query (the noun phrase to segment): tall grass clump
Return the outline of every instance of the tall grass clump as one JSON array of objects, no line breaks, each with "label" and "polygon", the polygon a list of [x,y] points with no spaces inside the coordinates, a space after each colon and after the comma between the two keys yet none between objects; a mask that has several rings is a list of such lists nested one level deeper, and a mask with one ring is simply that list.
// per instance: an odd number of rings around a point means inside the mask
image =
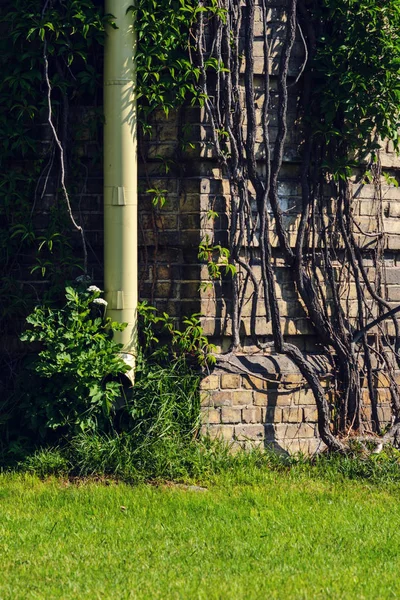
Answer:
[{"label": "tall grass clump", "polygon": [[[184,319],[182,329],[177,329],[171,318],[144,303],[138,307],[138,338],[134,386],[126,384],[119,352],[120,347],[112,342],[112,332],[117,326],[104,318],[104,304],[97,303],[101,291],[90,286],[76,291],[67,287],[67,304],[58,312],[54,310],[46,313],[39,309],[27,320],[31,328],[24,338],[42,343],[38,358],[32,362],[36,373],[45,383],[35,394],[35,401],[22,403],[21,429],[13,452],[22,452],[24,439],[29,441],[25,455],[19,462],[19,469],[41,476],[109,476],[132,482],[151,480],[164,480],[210,482],[216,478],[227,483],[251,484],[277,474],[294,478],[322,478],[337,483],[346,478],[386,484],[400,484],[400,452],[387,447],[379,454],[370,454],[365,447],[354,445],[347,454],[320,455],[313,457],[279,455],[271,449],[235,450],[225,442],[200,436],[200,400],[199,385],[201,373],[213,359],[212,350],[201,328],[197,315]],[[90,370],[90,356],[97,351],[97,371]]]},{"label": "tall grass clump", "polygon": [[[101,316],[96,312],[101,290],[90,286],[84,289],[67,288],[67,303],[59,310],[37,308],[28,319],[29,328],[22,339],[41,342],[39,354],[32,361],[37,379],[43,381],[36,390],[30,391],[21,405],[26,432],[31,441],[28,457],[19,464],[30,471],[37,469],[38,474],[64,472],[66,463],[72,475],[107,474],[130,479],[161,477],[165,478],[188,477],[194,472],[199,450],[196,445],[200,427],[200,401],[199,386],[201,370],[213,361],[212,348],[204,335],[197,315],[184,319],[182,328],[178,330],[168,314],[158,315],[157,310],[143,302],[138,309],[138,337],[134,386],[126,385],[125,366],[119,355],[120,347],[112,341],[112,332],[117,326],[104,317],[104,305]],[[96,366],[100,359],[102,369],[90,370],[90,359],[94,353]],[[60,451],[67,463],[60,460]]]},{"label": "tall grass clump", "polygon": [[183,320],[183,330],[177,330],[168,314],[158,315],[154,308],[144,303],[139,305],[138,317],[138,340],[134,386],[127,391],[116,413],[113,432],[96,431],[94,436],[83,432],[75,436],[69,446],[71,461],[79,475],[100,474],[110,474],[132,480],[154,478],[173,479],[199,476],[204,450],[200,449],[198,441],[200,425],[200,399],[199,388],[201,368],[213,359],[210,346],[200,327],[197,315]]}]

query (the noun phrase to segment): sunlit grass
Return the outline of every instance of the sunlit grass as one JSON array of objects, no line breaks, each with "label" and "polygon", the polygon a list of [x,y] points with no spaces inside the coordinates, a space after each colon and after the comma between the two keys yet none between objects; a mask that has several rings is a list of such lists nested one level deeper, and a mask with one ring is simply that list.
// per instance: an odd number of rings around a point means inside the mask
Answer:
[{"label": "sunlit grass", "polygon": [[400,598],[400,520],[399,485],[393,485],[388,489],[354,481],[313,480],[310,476],[264,470],[254,485],[244,475],[240,484],[237,472],[231,480],[228,474],[215,478],[206,491],[173,485],[131,487],[121,483],[88,483],[78,485],[55,479],[44,482],[30,476],[4,475],[0,477],[0,526],[1,546],[0,599],[44,598],[80,599],[107,598],[261,598],[303,599],[324,598]]}]

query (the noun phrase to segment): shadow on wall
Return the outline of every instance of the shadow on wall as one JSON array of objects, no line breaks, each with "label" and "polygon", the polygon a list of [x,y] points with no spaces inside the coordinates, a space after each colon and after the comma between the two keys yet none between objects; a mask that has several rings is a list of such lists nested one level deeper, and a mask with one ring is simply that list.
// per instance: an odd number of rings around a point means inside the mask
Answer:
[{"label": "shadow on wall", "polygon": [[[238,446],[246,448],[257,446],[272,447],[281,453],[290,454],[298,452],[312,454],[323,449],[324,445],[318,436],[317,423],[317,411],[313,395],[297,369],[286,356],[272,354],[264,356],[220,356],[215,371],[202,381],[203,432],[207,432],[212,437],[219,437]],[[313,357],[314,366],[320,370],[322,382],[329,394],[329,377],[322,377],[327,371],[326,365],[321,357]]]}]

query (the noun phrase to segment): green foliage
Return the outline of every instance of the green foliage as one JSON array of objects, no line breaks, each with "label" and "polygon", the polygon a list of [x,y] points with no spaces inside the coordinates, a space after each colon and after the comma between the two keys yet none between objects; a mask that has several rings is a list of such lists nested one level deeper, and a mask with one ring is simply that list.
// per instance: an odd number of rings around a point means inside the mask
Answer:
[{"label": "green foliage", "polygon": [[[158,314],[156,309],[145,302],[141,302],[138,307],[140,340],[138,362],[138,368],[140,368],[141,359],[151,364],[159,362],[169,364],[171,360],[178,363],[182,361],[185,362],[189,359],[196,365],[204,366],[214,364],[216,359],[212,352],[216,351],[214,345],[209,343],[200,323],[199,314],[195,314],[190,317],[184,317],[182,321],[183,329],[177,329],[172,318],[166,313]],[[167,343],[160,344],[160,336],[164,333],[167,337]]]},{"label": "green foliage", "polygon": [[[349,152],[356,152],[360,157],[378,148],[378,137],[390,139],[399,148],[398,134],[400,123],[400,80],[398,75],[400,64],[400,1],[396,0],[324,0],[315,17],[320,20],[323,32],[318,42],[315,66],[320,79],[314,90],[313,112],[321,116],[320,121],[314,124],[315,130],[322,134],[328,144],[340,144]],[[345,179],[350,173],[346,168],[350,163],[340,164],[340,155],[327,157],[334,172]]]},{"label": "green foliage", "polygon": [[400,484],[400,451],[387,446],[380,454],[367,455],[356,447],[348,455],[322,454],[311,457],[299,454],[292,456],[282,455],[269,448],[256,448],[232,452],[231,446],[221,440],[212,440],[207,437],[187,438],[170,434],[164,435],[159,439],[153,438],[151,443],[138,444],[138,438],[130,432],[107,434],[99,432],[83,432],[74,437],[67,446],[40,448],[19,463],[19,471],[34,473],[41,478],[52,475],[87,476],[112,476],[128,482],[155,480],[196,481],[205,484],[216,481],[224,486],[261,484],[278,473],[280,480],[301,481],[325,481],[340,488],[345,482],[356,481],[389,488]]},{"label": "green foliage", "polygon": [[[2,76],[0,83],[0,136],[2,140],[0,163],[2,178],[0,185],[0,253],[1,273],[0,298],[0,329],[9,332],[18,327],[18,318],[25,317],[32,303],[34,288],[31,282],[44,277],[49,284],[43,297],[46,301],[61,297],[67,279],[75,277],[81,268],[82,256],[77,256],[72,247],[69,218],[60,194],[53,187],[57,180],[53,173],[59,166],[58,156],[45,124],[48,117],[47,90],[44,78],[44,49],[48,57],[50,82],[52,89],[52,107],[54,121],[61,131],[65,123],[69,126],[68,135],[73,139],[77,132],[69,120],[65,109],[84,104],[89,97],[92,105],[96,103],[96,95],[101,83],[101,67],[99,56],[104,34],[104,18],[101,11],[92,0],[76,0],[46,3],[41,0],[6,0],[2,5],[0,17],[0,65]],[[74,208],[76,193],[81,190],[87,167],[82,165],[72,145],[67,152],[67,167],[73,168],[74,178],[69,186]],[[47,192],[54,196],[51,206],[45,203]],[[93,111],[93,119],[99,122],[99,115]],[[64,146],[66,141],[60,133]]]},{"label": "green foliage", "polygon": [[30,366],[31,370],[39,376],[40,383],[36,389],[26,390],[24,404],[26,415],[29,425],[45,437],[49,430],[61,429],[65,434],[70,435],[80,430],[106,429],[111,423],[115,410],[114,406],[117,399],[121,394],[121,386],[118,381],[112,380],[129,369],[117,353],[121,347],[112,340],[112,332],[123,329],[123,325],[110,321],[105,315],[106,302],[100,298],[101,291],[93,285],[85,290],[66,287],[66,305],[61,309],[52,309],[48,307],[37,307],[27,320],[30,327],[20,338],[26,342],[39,342],[42,348]]},{"label": "green foliage", "polygon": [[[221,279],[223,272],[232,276],[234,276],[237,270],[234,264],[230,260],[230,252],[227,248],[223,247],[219,244],[212,244],[210,238],[207,234],[203,240],[199,245],[198,258],[203,261],[206,262],[210,279],[215,281]],[[218,214],[213,211],[209,211],[210,218]]]},{"label": "green foliage", "polygon": [[166,195],[169,191],[165,189],[155,188],[151,188],[146,190],[146,193],[151,194],[152,194],[152,203],[154,207],[157,207],[162,208],[164,205],[166,201]]},{"label": "green foliage", "polygon": [[25,467],[38,473],[62,471],[63,465],[51,451],[48,457],[39,450],[29,455],[38,442],[37,434],[48,443],[62,444],[72,470],[79,473],[99,472],[104,465],[104,472],[117,474],[128,473],[165,473],[168,467],[172,474],[183,463],[177,458],[185,453],[198,436],[200,421],[199,367],[213,361],[211,351],[215,348],[207,342],[196,315],[185,320],[183,330],[176,329],[171,318],[165,314],[158,316],[155,309],[144,303],[139,308],[139,344],[136,357],[135,386],[126,386],[120,376],[129,369],[118,355],[121,346],[112,341],[112,332],[124,327],[105,318],[105,301],[100,298],[101,291],[94,286],[87,287],[83,284],[78,288],[66,287],[66,304],[61,310],[38,306],[27,319],[30,328],[21,336],[23,341],[37,344],[38,354],[31,360],[21,400],[17,407],[18,431],[3,450],[10,462],[19,461],[27,451],[30,460],[21,462]]},{"label": "green foliage", "polygon": [[193,45],[193,31],[200,12],[205,14],[206,18],[213,14],[225,14],[216,0],[205,3],[199,3],[195,0],[166,0],[161,3],[154,0],[138,0],[131,9],[135,19],[138,47],[136,56],[137,70],[137,88],[141,111],[144,119],[155,109],[160,108],[167,114],[188,100],[193,104],[202,104],[204,97],[196,84],[201,72],[192,59]]},{"label": "green foliage", "polygon": [[144,303],[139,308],[139,336],[140,342],[136,359],[135,384],[127,394],[114,422],[116,427],[109,433],[99,430],[93,434],[84,433],[74,438],[71,448],[71,461],[79,474],[112,474],[132,480],[147,478],[186,476],[192,472],[191,459],[199,452],[197,439],[200,426],[199,364],[210,360],[209,352],[212,348],[207,342],[196,317],[184,320],[185,327],[183,331],[176,330],[169,316],[165,314],[158,316],[154,308]]},{"label": "green foliage", "polygon": [[51,476],[66,476],[71,470],[71,464],[63,451],[58,448],[47,447],[36,450],[33,454],[29,455],[20,463],[19,468],[25,472],[31,473],[41,478],[45,478]]}]

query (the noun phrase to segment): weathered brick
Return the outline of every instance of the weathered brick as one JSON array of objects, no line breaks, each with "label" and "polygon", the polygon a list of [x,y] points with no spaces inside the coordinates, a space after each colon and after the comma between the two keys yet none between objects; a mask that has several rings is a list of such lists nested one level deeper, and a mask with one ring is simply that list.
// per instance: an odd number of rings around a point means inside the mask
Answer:
[{"label": "weathered brick", "polygon": [[315,426],[307,423],[293,424],[276,424],[275,427],[276,439],[286,439],[305,438],[314,437],[315,433]]},{"label": "weathered brick", "polygon": [[304,413],[303,417],[305,422],[317,422],[318,420],[318,412],[317,408],[313,408],[313,407],[308,406],[303,408],[303,413]]},{"label": "weathered brick", "polygon": [[250,423],[261,423],[262,419],[262,412],[261,407],[253,407],[249,408],[246,408],[242,410],[242,421],[247,424]]},{"label": "weathered brick", "polygon": [[225,374],[221,375],[221,388],[224,389],[235,389],[240,387],[240,375],[234,374]]},{"label": "weathered brick", "polygon": [[253,395],[254,401],[254,405],[259,406],[267,406],[269,403],[269,399],[270,395],[266,392],[254,392]]},{"label": "weathered brick", "polygon": [[296,454],[300,453],[305,454],[309,454],[310,443],[310,439],[306,438],[300,438],[296,439],[284,439],[278,442],[282,448],[291,454]]},{"label": "weathered brick", "polygon": [[391,381],[388,375],[382,371],[379,371],[375,373],[374,374],[375,385],[379,388],[386,388],[391,386]]},{"label": "weathered brick", "polygon": [[387,296],[389,301],[395,302],[399,302],[400,300],[400,286],[387,286]]},{"label": "weathered brick", "polygon": [[213,406],[213,402],[211,394],[209,391],[201,391],[200,394],[200,402],[202,407],[206,407]]},{"label": "weathered brick", "polygon": [[280,423],[282,420],[282,409],[278,407],[274,406],[263,407],[262,410],[263,418],[263,422],[268,423]]},{"label": "weathered brick", "polygon": [[241,409],[239,408],[234,408],[222,407],[222,413],[221,415],[223,424],[224,423],[232,423],[236,424],[241,422]]},{"label": "weathered brick", "polygon": [[208,435],[210,438],[215,439],[217,438],[229,441],[233,440],[234,430],[234,425],[203,425],[200,431],[201,435]]},{"label": "weathered brick", "polygon": [[[386,271],[386,282],[387,284],[391,284],[400,285],[400,267],[391,267],[393,268],[388,268]],[[397,246],[399,245],[399,241],[397,239]]]},{"label": "weathered brick", "polygon": [[292,394],[286,391],[281,390],[275,391],[277,390],[269,390],[264,392],[254,392],[254,404],[258,406],[268,406],[272,407],[279,406],[287,406],[294,403],[293,401]]},{"label": "weathered brick", "polygon": [[303,389],[298,390],[295,392],[293,392],[292,397],[293,403],[301,405],[305,404],[310,405],[315,405],[315,399],[312,390],[311,390],[307,388],[303,388]]},{"label": "weathered brick", "polygon": [[219,376],[217,375],[210,375],[201,380],[201,389],[206,390],[213,390],[218,389],[219,385]]},{"label": "weathered brick", "polygon": [[253,392],[246,390],[242,390],[240,391],[236,391],[232,392],[233,404],[236,405],[252,405],[253,403]]},{"label": "weathered brick", "polygon": [[305,381],[303,377],[300,373],[286,373],[282,375],[282,379],[285,383],[296,384],[304,384]]},{"label": "weathered brick", "polygon": [[262,439],[258,440],[247,440],[240,442],[239,442],[242,448],[248,451],[253,450],[257,448],[264,448],[265,446],[265,441]]},{"label": "weathered brick", "polygon": [[264,438],[265,434],[265,430],[263,425],[251,425],[247,424],[245,425],[239,425],[235,426],[235,435],[236,439],[241,440],[247,440],[245,439],[253,440],[260,439]]},{"label": "weathered brick", "polygon": [[372,413],[371,406],[363,406],[361,409],[361,417],[364,422],[369,422],[371,421]]},{"label": "weathered brick", "polygon": [[310,438],[308,442],[309,444],[308,452],[309,454],[313,454],[325,451],[327,448],[326,444],[318,437],[314,437],[316,438]]},{"label": "weathered brick", "polygon": [[221,410],[212,408],[203,407],[201,410],[201,420],[203,424],[217,424],[221,422]]},{"label": "weathered brick", "polygon": [[377,389],[377,394],[378,402],[381,403],[387,403],[391,401],[391,394],[390,389],[386,388],[381,388]]},{"label": "weathered brick", "polygon": [[244,389],[260,390],[265,389],[266,389],[267,385],[267,382],[259,377],[247,375],[243,375],[242,378],[242,385]]},{"label": "weathered brick", "polygon": [[362,393],[362,403],[364,406],[368,406],[371,404],[370,393],[369,395],[369,390],[365,389],[364,389]]},{"label": "weathered brick", "polygon": [[381,422],[387,423],[391,421],[392,417],[392,410],[390,405],[382,405],[377,408],[378,417]]},{"label": "weathered brick", "polygon": [[213,404],[215,407],[222,406],[231,406],[232,404],[232,392],[226,391],[222,391],[218,392],[213,392],[211,395]]},{"label": "weathered brick", "polygon": [[303,422],[303,409],[299,407],[284,407],[286,408],[282,408],[282,422],[299,423]]}]

